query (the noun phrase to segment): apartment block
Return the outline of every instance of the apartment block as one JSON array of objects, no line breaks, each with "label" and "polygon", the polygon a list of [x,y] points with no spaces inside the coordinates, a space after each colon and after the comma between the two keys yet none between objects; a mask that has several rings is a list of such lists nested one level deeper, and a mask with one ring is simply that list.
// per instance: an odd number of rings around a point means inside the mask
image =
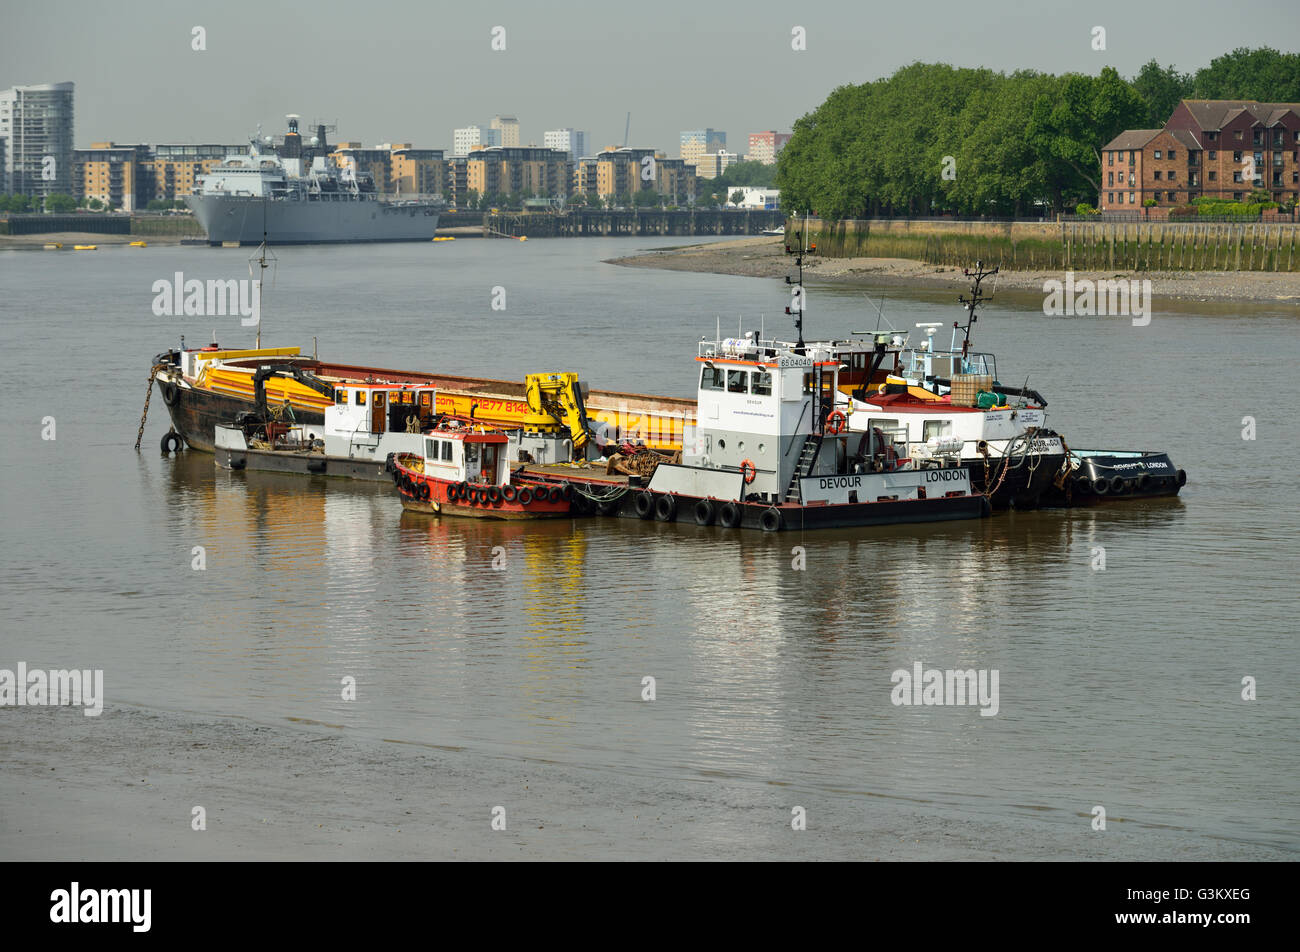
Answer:
[{"label": "apartment block", "polygon": [[146,163],[153,177],[153,198],[167,200],[179,200],[194,190],[199,176],[205,174],[228,157],[246,154],[249,147],[245,144],[161,144],[154,146],[151,157]]},{"label": "apartment block", "polygon": [[575,160],[587,154],[587,133],[570,128],[563,128],[555,130],[545,131],[543,139],[544,148],[568,152],[571,159]]},{"label": "apartment block", "polygon": [[698,159],[705,154],[726,150],[726,132],[707,129],[682,131],[680,135],[680,157],[688,164],[698,166]]},{"label": "apartment block", "polygon": [[1182,100],[1162,129],[1127,130],[1102,148],[1102,176],[1098,206],[1102,211],[1137,210],[1150,198],[1159,206],[1171,207],[1186,204],[1199,196],[1239,201],[1248,199],[1253,191],[1264,190],[1278,204],[1300,201],[1300,104],[1228,100]]},{"label": "apartment block", "polygon": [[491,147],[472,151],[466,158],[466,190],[483,195],[497,194],[562,198],[567,196],[572,175],[570,162],[567,153],[540,147]]},{"label": "apartment block", "polygon": [[79,200],[97,199],[110,208],[129,212],[142,209],[156,197],[152,150],[146,145],[118,145],[112,142],[97,142],[88,149],[74,150],[72,164],[72,188],[69,193]]},{"label": "apartment block", "polygon": [[4,176],[12,193],[30,195],[41,199],[52,194],[73,194],[74,83],[65,83],[19,86],[0,91],[0,139],[4,140]]},{"label": "apartment block", "polygon": [[465,155],[477,148],[501,146],[501,131],[496,129],[485,129],[475,125],[453,130],[453,147],[452,154],[458,156]]},{"label": "apartment block", "polygon": [[748,138],[748,152],[745,158],[749,161],[755,161],[768,165],[775,164],[777,156],[791,138],[791,134],[772,130],[755,133],[751,133]]},{"label": "apartment block", "polygon": [[711,153],[706,153],[697,158],[695,166],[697,176],[702,179],[714,179],[723,173],[729,166],[738,162],[740,158],[739,154],[723,151]]},{"label": "apartment block", "polygon": [[493,144],[508,148],[520,146],[520,125],[518,119],[514,116],[496,115],[489,124],[490,129],[499,133],[499,141]]}]

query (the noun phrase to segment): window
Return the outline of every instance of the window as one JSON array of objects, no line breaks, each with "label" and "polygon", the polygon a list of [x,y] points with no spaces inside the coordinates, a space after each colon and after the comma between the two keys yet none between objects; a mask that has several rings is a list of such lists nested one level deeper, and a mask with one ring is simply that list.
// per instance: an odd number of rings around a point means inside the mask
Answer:
[{"label": "window", "polygon": [[1168,192],[1168,201],[1172,203],[1177,202],[1177,192]]},{"label": "window", "polygon": [[1213,161],[1217,159],[1217,152],[1212,150],[1208,154],[1209,160]]},{"label": "window", "polygon": [[1162,155],[1161,150],[1154,150],[1154,158],[1157,160],[1161,159]]},{"label": "window", "polygon": [[442,441],[441,454],[441,460],[443,461],[450,462],[453,457],[453,446],[452,441]]},{"label": "window", "polygon": [[1242,153],[1239,149],[1233,152],[1233,162],[1239,164],[1242,160]]},{"label": "window", "polygon": [[1107,164],[1110,166],[1114,166],[1114,151],[1108,151],[1107,156],[1108,156],[1108,160]]},{"label": "window", "polygon": [[440,441],[432,439],[426,439],[425,456],[430,459],[436,459],[438,456],[438,444]]},{"label": "window", "polygon": [[1170,170],[1168,173],[1168,179],[1172,181],[1176,179],[1177,174],[1176,170]]},{"label": "window", "polygon": [[337,405],[345,405],[347,401],[347,391],[343,388],[335,389],[335,400]]},{"label": "window", "polygon": [[1234,172],[1233,177],[1233,183],[1239,183],[1243,181],[1241,172]]},{"label": "window", "polygon": [[1114,186],[1114,172],[1108,172],[1108,178],[1107,182],[1108,186]]},{"label": "window", "polygon": [[354,391],[354,405],[359,406],[365,406],[366,403],[364,391],[360,390]]},{"label": "window", "polygon": [[464,443],[465,457],[467,464],[477,464],[479,457],[479,449],[477,444],[471,443]]},{"label": "window", "polygon": [[1241,141],[1243,137],[1243,134],[1241,130],[1234,130],[1233,136],[1235,141]]},{"label": "window", "polygon": [[755,371],[753,375],[751,391],[754,395],[766,396],[770,396],[772,392],[772,378],[770,373],[759,371]]},{"label": "window", "polygon": [[809,394],[813,393],[813,374],[809,372],[803,374],[802,389],[802,394]]},{"label": "window", "polygon": [[1207,137],[1209,141],[1216,141],[1218,133],[1213,131],[1207,133]]},{"label": "window", "polygon": [[1114,194],[1115,193],[1111,192],[1107,194],[1107,202],[1110,206],[1114,204]]},{"label": "window", "polygon": [[733,369],[727,371],[727,391],[731,393],[748,393],[748,379],[749,373],[745,370],[737,370]]},{"label": "window", "polygon": [[1129,192],[1128,195],[1128,204],[1135,204],[1135,196],[1133,192]]},{"label": "window", "polygon": [[1243,193],[1238,191],[1233,193],[1233,201],[1239,201],[1243,198]]},{"label": "window", "polygon": [[1160,202],[1162,194],[1160,191],[1154,191],[1153,194],[1153,198],[1156,202]]},{"label": "window", "polygon": [[891,430],[898,428],[900,422],[896,419],[878,418],[869,418],[868,423],[868,428],[873,429],[878,428],[887,434]]},{"label": "window", "polygon": [[952,420],[925,420],[923,426],[923,433],[922,438],[923,442],[927,441],[932,438],[939,437],[952,436]]},{"label": "window", "polygon": [[714,367],[704,366],[701,378],[700,389],[705,390],[715,390],[719,391],[724,389],[724,373],[722,369]]},{"label": "window", "polygon": [[1161,174],[1162,174],[1160,170],[1156,170],[1153,174],[1153,179],[1159,181],[1161,178]]},{"label": "window", "polygon": [[1123,163],[1125,156],[1125,151],[1121,150],[1119,153],[1119,159],[1121,163]]},{"label": "window", "polygon": [[1176,160],[1176,150],[1170,149],[1167,154],[1167,158],[1170,160]]}]

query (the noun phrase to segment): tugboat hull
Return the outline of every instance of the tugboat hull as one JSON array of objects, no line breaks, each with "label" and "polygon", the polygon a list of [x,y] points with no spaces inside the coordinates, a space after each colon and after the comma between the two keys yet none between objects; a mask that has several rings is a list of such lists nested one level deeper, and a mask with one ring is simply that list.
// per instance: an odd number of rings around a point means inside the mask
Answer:
[{"label": "tugboat hull", "polygon": [[1075,450],[1081,464],[1069,474],[1067,483],[1059,488],[1053,485],[1044,498],[1044,505],[1084,505],[1116,500],[1176,496],[1186,482],[1186,472],[1175,467],[1167,454],[1158,452]]}]

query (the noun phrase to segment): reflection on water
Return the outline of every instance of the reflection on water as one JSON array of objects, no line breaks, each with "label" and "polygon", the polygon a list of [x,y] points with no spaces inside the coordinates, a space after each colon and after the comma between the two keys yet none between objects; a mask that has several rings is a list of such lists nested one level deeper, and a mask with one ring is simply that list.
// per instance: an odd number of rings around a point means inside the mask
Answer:
[{"label": "reflection on water", "polygon": [[[1300,356],[1294,315],[1262,309],[1240,316],[1158,314],[1143,332],[1113,322],[1051,319],[1004,298],[980,321],[981,346],[1050,397],[1049,419],[1074,445],[1165,448],[1190,475],[1183,497],[1065,512],[1008,512],[984,521],[771,535],[626,520],[495,522],[404,514],[390,486],[217,469],[210,455],[130,452],[148,358],[178,333],[129,302],[160,264],[108,253],[67,275],[50,256],[23,259],[46,285],[68,288],[63,307],[0,276],[15,307],[3,342],[18,404],[1,422],[5,530],[18,542],[1,550],[6,653],[35,665],[104,667],[110,701],[293,723],[337,723],[353,735],[593,766],[676,785],[718,776],[942,805],[966,818],[1050,809],[1072,818],[1102,789],[1119,813],[1218,836],[1295,845],[1296,619],[1297,514],[1277,496],[1295,466],[1300,424],[1272,392]],[[592,263],[630,245],[557,241],[501,250],[502,243],[447,243],[457,277],[431,317],[423,249],[348,249],[347,260],[383,264],[394,341],[440,339],[438,357],[412,357],[356,319],[332,251],[294,251],[281,270],[320,294],[310,320],[334,356],[506,376],[542,369],[575,369],[595,385],[679,395],[690,387],[689,343],[718,313],[773,314],[776,282],[621,270]],[[1001,671],[1001,713],[986,719],[971,708],[896,708],[890,702],[890,672],[914,664]],[[469,314],[497,278],[502,253],[528,291],[512,298],[511,328],[485,350]],[[29,371],[59,360],[66,340],[81,339],[115,369],[89,376],[79,394],[40,389]],[[817,289],[819,331],[860,326],[860,294]],[[935,317],[951,300],[892,291],[886,313],[900,327]],[[1231,335],[1238,375],[1211,397],[1209,379],[1186,368],[1216,366]],[[631,325],[641,329],[644,359],[609,367]],[[30,423],[49,412],[59,418],[59,441],[45,444]],[[1241,676],[1260,677],[1261,702],[1239,701]],[[1243,414],[1259,417],[1260,441],[1239,440]],[[157,400],[144,446],[155,447],[164,427]],[[161,249],[169,274],[189,249]],[[106,307],[104,321],[84,326],[75,315]],[[341,680],[357,678],[357,701],[342,701]],[[644,677],[656,678],[656,701],[640,700]],[[193,570],[194,547],[203,546],[206,569]],[[1105,548],[1106,570],[1093,570],[1095,549]]]}]

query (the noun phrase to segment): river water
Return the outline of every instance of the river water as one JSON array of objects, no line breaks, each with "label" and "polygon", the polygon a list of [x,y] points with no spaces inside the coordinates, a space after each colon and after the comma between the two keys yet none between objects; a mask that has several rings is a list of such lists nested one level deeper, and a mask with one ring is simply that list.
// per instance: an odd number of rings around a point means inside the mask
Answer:
[{"label": "river water", "polygon": [[[775,828],[789,830],[792,804],[867,857],[874,804],[901,804],[961,832],[966,856],[1122,855],[1096,843],[1126,843],[1133,857],[1295,858],[1300,849],[1296,635],[1300,524],[1294,497],[1300,432],[1294,397],[1300,325],[1295,305],[1156,305],[1149,327],[1112,317],[1044,317],[1039,296],[1000,295],[982,312],[975,343],[997,354],[1002,380],[1035,387],[1049,399],[1048,421],[1076,447],[1165,449],[1190,476],[1180,498],[1073,511],[1007,512],[985,521],[773,536],[620,520],[508,526],[404,515],[390,487],[221,470],[203,453],[159,457],[166,407],[154,399],[141,453],[132,451],[151,356],[180,342],[251,343],[238,318],[156,317],[151,308],[157,279],[247,277],[248,250],[165,246],[78,253],[0,252],[0,319],[5,385],[0,667],[104,668],[105,717],[63,721],[72,758],[127,773],[127,755],[100,752],[90,738],[119,711],[249,720],[306,739],[324,723],[383,761],[385,740],[451,751],[469,776],[487,762],[589,772],[594,799],[615,801],[630,786],[669,806],[690,794],[694,843],[658,848],[596,811],[538,794],[528,809],[643,855],[786,855],[781,836],[759,835],[729,815],[736,790],[762,790]],[[264,344],[297,344],[334,360],[512,378],[534,371],[576,370],[597,388],[691,396],[696,340],[737,325],[785,333],[787,291],[778,281],[624,268],[601,260],[680,240],[461,241],[355,248],[282,248],[262,306]],[[998,671],[997,716],[966,706],[909,707],[891,703],[892,671],[926,667]],[[860,289],[812,287],[805,333],[825,337],[875,327],[876,311]],[[961,317],[954,293],[889,290],[883,314],[896,327]],[[326,810],[335,793],[322,778],[295,772],[294,803]],[[939,835],[917,838],[911,859],[954,856]],[[585,854],[560,834],[525,855]],[[144,814],[133,821],[136,844],[160,835]],[[89,835],[81,855],[105,859],[108,846]],[[1112,818],[1105,833],[1091,830],[1095,805]],[[1245,677],[1257,679],[1257,700],[1242,700]],[[357,700],[343,700],[339,684],[354,677]],[[3,775],[10,794],[25,782],[13,770]],[[643,700],[643,678],[654,677],[655,701]],[[1243,417],[1255,419],[1256,439],[1243,439]]]}]

